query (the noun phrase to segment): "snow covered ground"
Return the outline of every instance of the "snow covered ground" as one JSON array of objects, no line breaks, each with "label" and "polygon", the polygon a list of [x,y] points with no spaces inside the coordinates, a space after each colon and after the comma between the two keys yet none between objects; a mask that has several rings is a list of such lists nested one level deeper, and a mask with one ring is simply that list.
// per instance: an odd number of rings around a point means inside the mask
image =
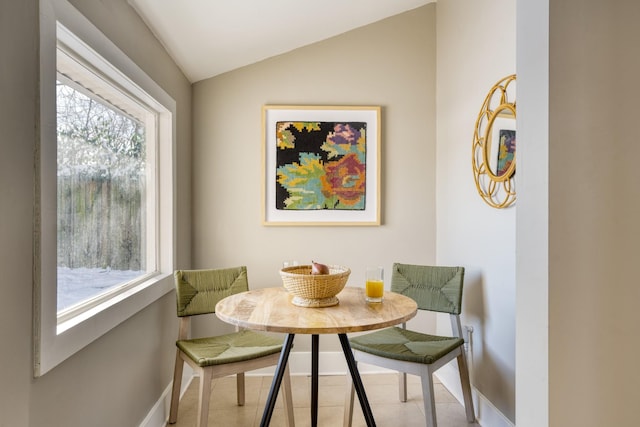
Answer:
[{"label": "snow covered ground", "polygon": [[57,305],[58,311],[67,308],[76,303],[89,298],[96,296],[110,288],[133,279],[145,273],[144,271],[122,271],[106,269],[74,268],[58,267],[58,286]]}]

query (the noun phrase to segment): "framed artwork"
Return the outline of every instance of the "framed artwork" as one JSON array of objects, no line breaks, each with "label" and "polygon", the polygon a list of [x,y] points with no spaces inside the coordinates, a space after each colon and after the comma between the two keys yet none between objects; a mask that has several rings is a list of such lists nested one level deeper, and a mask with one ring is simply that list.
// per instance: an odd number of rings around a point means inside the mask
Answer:
[{"label": "framed artwork", "polygon": [[287,106],[265,105],[262,110],[263,146],[263,225],[380,225],[380,106]]}]

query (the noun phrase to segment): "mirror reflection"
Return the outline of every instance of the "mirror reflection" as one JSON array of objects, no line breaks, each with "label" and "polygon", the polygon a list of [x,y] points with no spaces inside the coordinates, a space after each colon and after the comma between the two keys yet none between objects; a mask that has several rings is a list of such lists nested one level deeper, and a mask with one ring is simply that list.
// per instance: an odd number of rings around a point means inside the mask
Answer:
[{"label": "mirror reflection", "polygon": [[486,143],[488,153],[486,163],[491,173],[498,178],[510,178],[515,171],[516,136],[515,121],[515,115],[507,108],[495,114],[492,124],[488,128]]}]

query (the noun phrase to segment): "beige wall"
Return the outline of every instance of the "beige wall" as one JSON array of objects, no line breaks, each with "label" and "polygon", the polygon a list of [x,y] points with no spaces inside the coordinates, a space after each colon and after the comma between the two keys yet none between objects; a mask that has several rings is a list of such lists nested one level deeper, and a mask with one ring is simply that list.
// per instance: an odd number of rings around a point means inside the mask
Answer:
[{"label": "beige wall", "polygon": [[551,426],[579,425],[590,426],[637,424],[637,399],[640,380],[637,365],[640,346],[635,329],[640,320],[640,292],[637,270],[640,258],[640,170],[637,165],[640,152],[637,133],[640,63],[638,52],[640,6],[638,2],[618,0],[609,2],[575,1],[550,1],[549,92],[549,174],[552,183],[549,187],[549,406]]},{"label": "beige wall", "polygon": [[[313,260],[350,266],[352,270],[349,286],[362,286],[366,264],[383,265],[389,272],[393,262],[432,263],[435,259],[435,5],[432,4],[259,63],[194,84],[194,226],[194,267],[214,267],[247,264],[250,286],[254,288],[278,286],[281,282],[278,272],[283,260],[292,259],[307,263]],[[264,227],[261,222],[261,108],[263,104],[306,105],[378,105],[382,107],[382,227]],[[322,337],[321,350],[339,351],[338,341],[332,337]],[[298,337],[294,351],[309,349],[304,337]]]},{"label": "beige wall", "polygon": [[31,330],[32,221],[33,199],[33,153],[36,130],[35,122],[38,94],[38,41],[38,14],[37,1],[0,2],[0,50],[2,57],[0,68],[0,157],[0,269],[13,279],[0,281],[0,333],[4,343],[0,358],[0,426],[28,426],[29,396],[32,372]]},{"label": "beige wall", "polygon": [[[540,280],[518,280],[518,329],[518,417],[519,427],[610,426],[636,425],[640,375],[637,369],[637,354],[640,349],[634,328],[640,321],[637,266],[640,249],[640,202],[637,188],[640,177],[637,160],[640,155],[635,126],[638,115],[640,60],[637,54],[639,3],[632,1],[618,0],[607,2],[592,1],[525,0],[519,3],[518,29],[522,34],[518,44],[518,69],[522,66],[526,77],[521,82],[529,96],[518,120],[526,127],[518,134],[532,146],[524,160],[528,193],[542,205],[541,216],[547,216],[548,233],[543,238],[535,237],[544,229],[527,226],[533,223],[530,213],[540,209],[531,204],[524,217],[528,223],[518,227],[518,241],[523,241],[524,257],[518,259],[518,271],[544,271]],[[543,301],[528,297],[537,293],[548,297]],[[547,259],[537,263],[540,254]],[[532,43],[536,35],[541,43]],[[547,99],[546,108],[539,107]]]},{"label": "beige wall", "polygon": [[[437,4],[437,75],[437,263],[447,265],[464,265],[466,268],[462,323],[473,327],[471,350],[468,354],[471,368],[473,385],[482,395],[477,404],[480,420],[487,426],[505,425],[503,418],[491,419],[487,406],[489,402],[511,421],[515,421],[515,230],[518,203],[507,209],[496,209],[487,205],[477,193],[471,166],[472,143],[476,118],[488,92],[497,81],[515,72],[515,0],[439,0]],[[444,383],[453,389],[459,382],[454,370],[450,367],[441,374]],[[446,333],[450,329],[446,318],[439,319],[439,330],[442,322]]]},{"label": "beige wall", "polygon": [[[3,58],[0,67],[0,127],[2,131],[0,151],[0,268],[8,277],[0,285],[0,328],[3,344],[0,360],[0,427],[26,426],[39,427],[56,425],[74,427],[99,426],[137,426],[151,409],[171,380],[176,330],[174,294],[168,294],[38,379],[33,379],[32,333],[32,242],[34,191],[33,171],[38,109],[38,0],[25,0],[18,2],[0,2],[0,49]],[[190,189],[191,89],[189,83],[125,0],[106,2],[72,1],[81,11],[176,100],[178,112],[177,122],[178,210],[178,265],[187,268],[190,262]]]}]

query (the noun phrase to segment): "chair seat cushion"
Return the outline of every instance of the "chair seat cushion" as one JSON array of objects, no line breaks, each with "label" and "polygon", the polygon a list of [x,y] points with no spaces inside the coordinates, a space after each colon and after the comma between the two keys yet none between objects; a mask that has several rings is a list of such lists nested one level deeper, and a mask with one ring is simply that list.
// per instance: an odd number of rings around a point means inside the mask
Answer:
[{"label": "chair seat cushion", "polygon": [[201,367],[225,364],[254,359],[260,357],[280,352],[282,347],[282,340],[277,338],[247,330],[244,330],[239,332],[213,337],[191,339],[189,340],[180,340],[176,342],[178,348]]},{"label": "chair seat cushion", "polygon": [[396,327],[392,327],[352,338],[349,340],[353,349],[387,358],[424,364],[431,364],[464,343],[464,339],[429,335]]}]

